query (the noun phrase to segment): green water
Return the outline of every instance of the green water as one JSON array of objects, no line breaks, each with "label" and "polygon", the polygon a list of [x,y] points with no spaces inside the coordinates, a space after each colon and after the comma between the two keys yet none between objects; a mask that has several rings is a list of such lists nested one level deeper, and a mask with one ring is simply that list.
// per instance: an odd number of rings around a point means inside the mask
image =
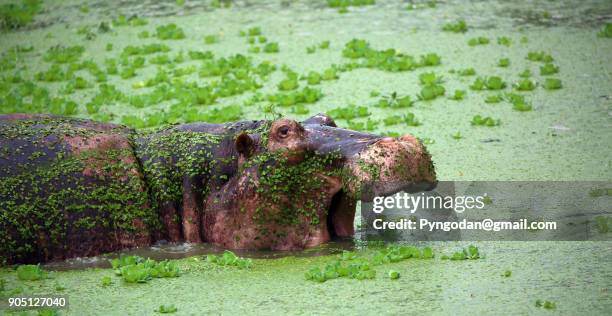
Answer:
[{"label": "green water", "polygon": [[[405,1],[379,1],[377,5],[350,9],[344,14],[327,7],[324,1],[262,1],[240,2],[228,8],[212,8],[205,2],[188,1],[181,7],[174,2],[138,1],[88,3],[86,14],[81,1],[47,1],[33,23],[23,29],[0,34],[3,52],[17,45],[35,47],[19,62],[22,77],[31,81],[35,73],[50,67],[42,59],[48,48],[59,44],[85,46],[82,60],[91,59],[101,66],[106,58],[117,58],[124,46],[162,42],[154,37],[142,39],[136,35],[145,30],[153,35],[157,26],[173,22],[185,30],[186,39],[163,42],[171,48],[170,57],[182,50],[210,50],[218,57],[239,53],[251,56],[255,62],[267,60],[279,67],[286,65],[301,75],[348,62],[340,52],[352,38],[366,39],[374,49],[394,48],[416,57],[433,52],[442,57],[442,65],[396,73],[370,69],[360,69],[339,73],[339,80],[321,82],[322,100],[308,106],[309,115],[293,115],[287,107],[276,110],[299,119],[350,104],[369,106],[372,120],[381,120],[393,114],[414,113],[422,125],[417,127],[379,124],[375,132],[410,133],[434,141],[429,146],[440,180],[612,180],[612,39],[596,36],[612,12],[610,1],[468,2],[447,1],[434,7],[408,11]],[[612,242],[478,242],[478,246],[487,258],[462,262],[413,260],[377,267],[377,279],[365,281],[338,279],[319,284],[304,280],[303,273],[311,267],[331,261],[330,256],[255,259],[252,271],[216,267],[193,258],[179,259],[183,274],[177,279],[155,279],[147,284],[125,285],[115,276],[110,287],[99,286],[101,277],[114,274],[107,268],[52,273],[52,279],[33,282],[18,282],[13,270],[1,270],[0,278],[7,280],[7,289],[22,288],[25,293],[53,293],[69,296],[70,309],[61,312],[69,315],[150,314],[161,304],[175,304],[179,315],[223,314],[415,314],[420,312],[439,314],[605,314],[612,310],[612,283]],[[476,77],[461,77],[448,71],[473,67],[478,76],[500,75],[508,84],[507,93],[523,69],[530,69],[536,82],[543,82],[538,63],[524,59],[528,52],[541,50],[552,55],[560,71],[551,77],[562,79],[563,89],[551,91],[538,87],[533,91],[523,93],[535,110],[517,113],[509,103],[487,104],[484,97],[498,93],[468,89]],[[416,96],[420,90],[418,75],[432,71],[443,76],[447,95],[428,102],[416,102],[412,108],[394,110],[372,107],[380,97],[371,97],[371,91]],[[247,41],[238,32],[258,25],[269,41],[279,42],[280,52],[273,54],[249,54]],[[123,115],[143,116],[169,109],[172,102],[166,102],[138,109],[122,103],[105,105],[100,112],[113,115],[112,121],[120,123]],[[135,78],[124,80],[117,76],[108,76],[108,82],[131,96],[148,90],[132,88],[132,84],[155,76],[157,66],[146,63]],[[142,16],[150,23],[137,27],[116,27],[106,34],[97,31],[100,21],[108,22],[119,13]],[[84,106],[96,93],[98,83],[83,70],[81,75],[95,85],[68,96],[79,104],[79,117],[90,117]],[[219,99],[215,105],[196,107],[203,112],[230,104],[244,105],[253,93]],[[268,102],[258,102],[242,107],[244,120],[271,117],[261,110]],[[501,119],[500,127],[471,127],[470,121],[475,114]],[[464,18],[470,28],[467,33],[441,32],[443,24]],[[284,75],[279,71],[274,72],[259,92],[273,94]],[[449,253],[460,247],[454,243],[431,243],[437,254]],[[466,45],[470,37],[487,36],[492,43],[474,47]],[[537,299],[554,301],[558,307],[553,311],[534,307]],[[329,39],[331,46],[308,55],[305,48]],[[65,83],[37,83],[57,96]],[[462,102],[447,99],[457,88],[468,91]],[[394,282],[383,276],[389,268],[399,271],[402,277]],[[96,37],[89,40],[76,30],[88,25]],[[204,35],[217,34],[219,43],[204,45]],[[513,43],[508,47],[497,44],[497,37],[508,36]],[[509,68],[496,67],[499,58],[510,58]],[[196,73],[183,78],[205,83]],[[506,270],[513,271],[510,279],[499,276]],[[459,131],[464,138],[457,140],[450,136]],[[200,64],[188,59],[182,66]],[[347,121],[339,120],[338,125],[347,126]],[[57,292],[56,283],[66,288]],[[112,52],[104,49],[112,42]]]}]

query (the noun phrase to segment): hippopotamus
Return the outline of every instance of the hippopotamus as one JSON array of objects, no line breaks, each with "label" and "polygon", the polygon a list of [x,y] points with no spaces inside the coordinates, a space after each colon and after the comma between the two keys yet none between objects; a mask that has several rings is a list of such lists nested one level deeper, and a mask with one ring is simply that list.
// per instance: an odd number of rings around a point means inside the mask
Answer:
[{"label": "hippopotamus", "polygon": [[96,255],[128,248],[146,246],[158,241],[199,243],[206,242],[228,249],[298,250],[316,246],[338,237],[349,237],[354,235],[355,202],[402,191],[415,192],[433,188],[437,180],[432,160],[422,142],[410,135],[393,138],[338,128],[330,116],[319,114],[300,122],[286,118],[214,124],[204,123],[175,124],[149,130],[135,130],[125,126],[82,119],[39,114],[0,114],[0,263],[33,263]]}]

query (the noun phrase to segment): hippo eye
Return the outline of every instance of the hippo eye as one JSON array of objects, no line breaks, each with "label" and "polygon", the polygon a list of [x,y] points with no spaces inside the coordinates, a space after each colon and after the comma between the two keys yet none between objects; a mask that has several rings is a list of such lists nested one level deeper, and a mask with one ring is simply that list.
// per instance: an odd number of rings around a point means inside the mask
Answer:
[{"label": "hippo eye", "polygon": [[278,135],[282,138],[286,138],[288,135],[290,128],[287,126],[281,126],[278,130]]}]

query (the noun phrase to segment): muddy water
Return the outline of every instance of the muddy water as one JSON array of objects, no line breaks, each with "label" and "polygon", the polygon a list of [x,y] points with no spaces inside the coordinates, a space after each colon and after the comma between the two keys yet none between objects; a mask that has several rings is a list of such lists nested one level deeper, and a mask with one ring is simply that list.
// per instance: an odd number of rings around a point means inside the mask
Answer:
[{"label": "muddy water", "polygon": [[[46,269],[54,271],[63,271],[79,269],[96,268],[111,268],[110,260],[121,255],[130,255],[153,259],[159,261],[185,258],[197,256],[204,256],[210,254],[218,255],[223,253],[224,249],[215,246],[207,243],[174,243],[160,242],[150,247],[144,247],[125,250],[93,257],[78,258],[70,259],[63,261],[51,262],[44,265]],[[336,240],[317,247],[301,251],[282,251],[260,250],[234,250],[233,252],[242,257],[257,259],[276,259],[286,257],[302,257],[327,256],[340,253],[344,250],[355,250],[355,245],[351,239],[345,240]]]}]

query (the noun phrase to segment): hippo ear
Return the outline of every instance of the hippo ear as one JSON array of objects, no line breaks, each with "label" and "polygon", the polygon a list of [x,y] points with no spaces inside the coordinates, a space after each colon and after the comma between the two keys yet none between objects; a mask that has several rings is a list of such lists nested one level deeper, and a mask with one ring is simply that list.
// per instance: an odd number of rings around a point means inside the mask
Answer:
[{"label": "hippo ear", "polygon": [[246,133],[240,133],[242,134],[238,135],[235,141],[235,147],[238,153],[246,157],[250,157],[253,151],[254,147],[254,142],[252,138]]},{"label": "hippo ear", "polygon": [[302,122],[304,125],[309,124],[317,124],[334,127],[338,127],[334,121],[331,117],[324,113],[320,113],[316,115],[309,118]]}]

